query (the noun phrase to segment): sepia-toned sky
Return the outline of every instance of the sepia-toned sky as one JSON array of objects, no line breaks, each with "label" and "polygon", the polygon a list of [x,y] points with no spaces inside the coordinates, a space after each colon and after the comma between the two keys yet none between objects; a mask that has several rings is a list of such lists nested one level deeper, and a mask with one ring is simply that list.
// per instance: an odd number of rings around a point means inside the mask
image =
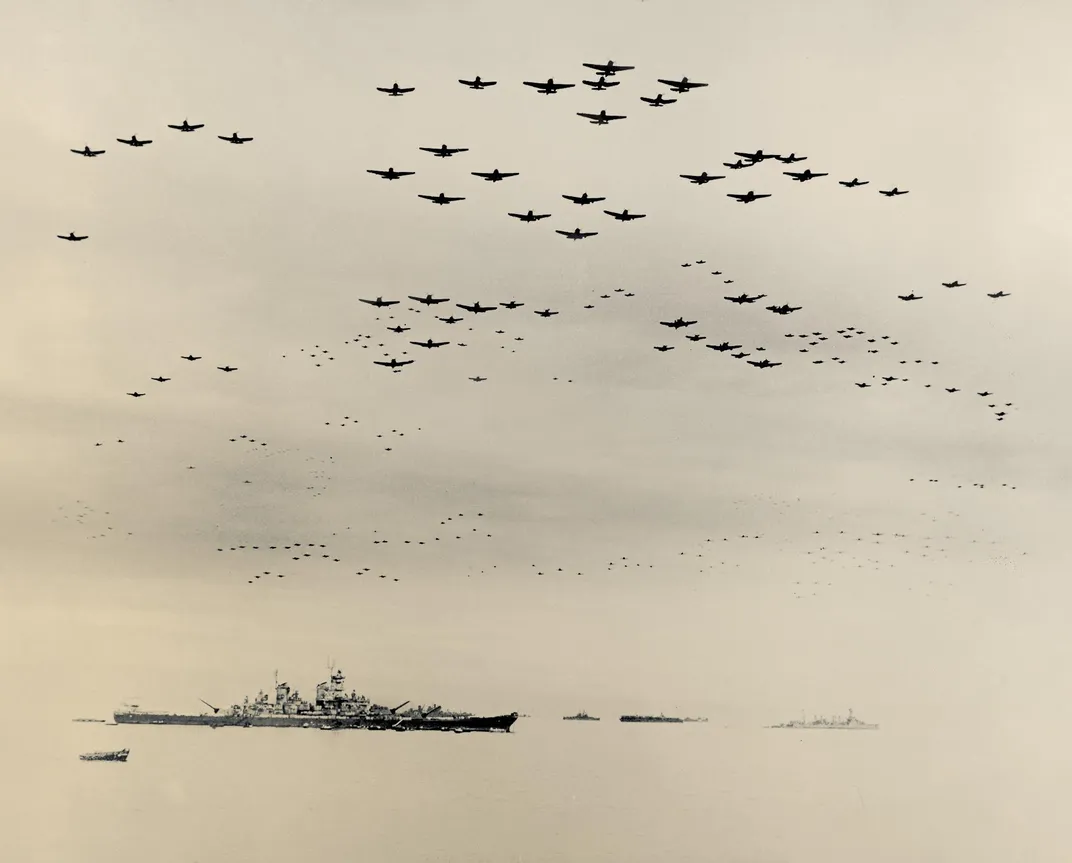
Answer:
[{"label": "sepia-toned sky", "polygon": [[[103,715],[122,702],[194,711],[199,697],[230,703],[279,675],[310,695],[330,658],[370,697],[490,711],[676,711],[752,723],[855,708],[865,719],[910,723],[980,711],[1016,719],[1052,695],[1053,669],[1065,661],[1066,525],[1069,497],[1067,300],[1069,199],[1067,12],[1056,3],[948,2],[705,3],[692,0],[493,2],[42,2],[7,5],[1,45],[4,206],[0,207],[0,418],[3,664],[13,698],[47,670],[60,685],[45,697]],[[583,61],[633,64],[606,93],[585,88]],[[806,162],[724,170],[736,150],[804,154]],[[684,338],[693,333],[784,364],[763,370]],[[709,84],[660,109],[641,103],[683,76]],[[520,83],[552,77],[578,86],[547,97]],[[454,303],[525,303],[473,317]],[[627,119],[596,127],[575,114],[604,109]],[[470,149],[447,160],[417,150],[442,144]],[[678,178],[701,170],[728,176],[701,187]],[[830,176],[795,184],[781,172],[807,168]],[[469,174],[495,168],[520,176],[491,184]],[[560,197],[586,191],[607,201],[581,208]],[[366,172],[391,167],[417,174],[390,183]],[[773,196],[744,206],[725,196],[753,189]],[[440,208],[416,196],[443,192],[466,200]],[[553,217],[528,225],[505,215],[532,209]],[[397,374],[372,362],[393,357],[416,360]],[[498,85],[478,92],[456,83],[477,74]],[[430,309],[405,299],[430,293],[451,301]],[[394,82],[417,90],[399,99],[375,91]],[[602,212],[624,208],[647,218],[619,223]],[[739,306],[722,298],[742,291],[768,299]],[[133,133],[154,143],[136,150],[115,141]],[[185,119],[206,127],[189,135],[166,128]],[[216,138],[236,131],[254,140],[238,148]],[[404,302],[381,310],[358,301],[379,296]],[[680,316],[698,323],[677,332],[658,324]],[[802,307],[783,317],[763,309],[772,302]],[[108,151],[94,160],[69,153],[86,145]],[[573,243],[554,229],[599,232]],[[408,341],[450,340],[434,351]]]}]

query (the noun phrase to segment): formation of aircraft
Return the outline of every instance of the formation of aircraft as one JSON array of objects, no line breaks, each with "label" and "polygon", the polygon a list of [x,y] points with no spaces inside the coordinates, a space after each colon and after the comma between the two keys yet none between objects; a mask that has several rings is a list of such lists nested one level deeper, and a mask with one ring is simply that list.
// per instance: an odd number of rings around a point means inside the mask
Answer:
[{"label": "formation of aircraft", "polygon": [[385,93],[390,96],[394,97],[401,96],[414,91],[414,87],[403,88],[399,86],[396,81],[392,86],[387,88],[381,87],[375,88],[380,92]]}]

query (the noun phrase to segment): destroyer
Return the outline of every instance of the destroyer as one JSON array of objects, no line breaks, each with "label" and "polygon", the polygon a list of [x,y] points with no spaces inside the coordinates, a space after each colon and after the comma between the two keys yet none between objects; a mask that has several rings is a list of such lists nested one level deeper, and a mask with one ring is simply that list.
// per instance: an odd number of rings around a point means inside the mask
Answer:
[{"label": "destroyer", "polygon": [[116,751],[107,751],[86,753],[79,756],[82,761],[105,761],[126,762],[129,752],[129,748]]},{"label": "destroyer", "polygon": [[880,725],[863,722],[854,716],[852,709],[850,709],[846,718],[836,716],[831,718],[823,717],[817,717],[809,722],[803,718],[776,725],[768,726],[768,728],[810,730],[816,729],[839,730],[877,730]]},{"label": "destroyer", "polygon": [[600,717],[592,717],[584,711],[583,711],[571,716],[564,716],[562,720],[571,721],[600,721]]},{"label": "destroyer", "polygon": [[409,701],[392,708],[374,704],[364,695],[344,691],[345,677],[341,671],[333,670],[328,681],[319,683],[313,703],[301,699],[297,691],[276,679],[274,702],[263,690],[251,701],[248,696],[242,702],[224,710],[202,700],[212,713],[184,714],[145,712],[133,704],[130,709],[114,712],[115,721],[119,724],[192,725],[214,727],[300,727],[333,730],[339,729],[473,731],[509,731],[519,713],[482,717],[442,710],[439,706],[402,710]]},{"label": "destroyer", "polygon": [[619,718],[621,722],[639,723],[683,723],[685,719],[674,717],[670,717],[660,714],[659,716],[637,715],[623,715]]}]

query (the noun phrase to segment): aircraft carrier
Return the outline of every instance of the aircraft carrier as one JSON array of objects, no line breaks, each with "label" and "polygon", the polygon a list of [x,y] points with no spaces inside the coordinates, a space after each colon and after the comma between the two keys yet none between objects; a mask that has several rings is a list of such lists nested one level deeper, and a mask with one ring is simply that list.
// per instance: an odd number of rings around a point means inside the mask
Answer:
[{"label": "aircraft carrier", "polygon": [[807,721],[803,718],[776,725],[766,726],[768,728],[802,730],[877,730],[880,725],[863,722],[854,716],[852,709],[850,709],[847,717],[815,717],[812,721]]},{"label": "aircraft carrier", "polygon": [[137,705],[113,713],[116,724],[191,725],[212,727],[295,727],[328,730],[353,729],[407,731],[422,730],[452,731],[458,733],[481,731],[508,731],[518,718],[518,713],[484,717],[446,711],[439,707],[403,709],[409,701],[392,708],[375,704],[363,695],[345,691],[345,677],[341,671],[333,670],[329,680],[318,684],[313,703],[301,699],[297,690],[276,679],[274,701],[262,690],[252,700],[247,696],[242,703],[223,710],[199,698],[211,711],[198,714],[159,713],[141,710]]}]

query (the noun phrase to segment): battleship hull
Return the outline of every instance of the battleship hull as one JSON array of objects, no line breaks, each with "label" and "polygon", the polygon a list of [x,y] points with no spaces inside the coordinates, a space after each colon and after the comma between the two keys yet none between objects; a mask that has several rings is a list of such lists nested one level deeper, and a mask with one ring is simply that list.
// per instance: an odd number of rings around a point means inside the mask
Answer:
[{"label": "battleship hull", "polygon": [[326,728],[337,729],[474,731],[509,731],[518,717],[517,713],[491,717],[427,718],[369,718],[292,714],[237,715],[233,714],[203,714],[193,715],[139,712],[115,712],[114,717],[117,724],[135,724],[205,726],[214,728],[227,727]]},{"label": "battleship hull", "polygon": [[683,723],[685,720],[675,717],[653,716],[624,715],[620,717],[620,722],[633,723]]}]

